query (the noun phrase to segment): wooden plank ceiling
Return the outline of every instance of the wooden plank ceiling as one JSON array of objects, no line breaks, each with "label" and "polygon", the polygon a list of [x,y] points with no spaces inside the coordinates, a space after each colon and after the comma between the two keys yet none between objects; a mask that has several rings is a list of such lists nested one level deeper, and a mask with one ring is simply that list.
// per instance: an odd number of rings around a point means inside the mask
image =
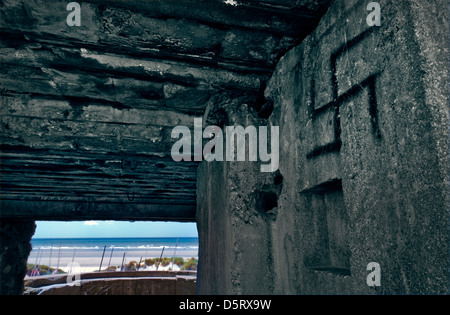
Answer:
[{"label": "wooden plank ceiling", "polygon": [[179,125],[192,126],[194,117],[202,116],[208,103],[215,96],[233,97],[246,96],[251,100],[260,101],[265,84],[280,56],[303,39],[314,28],[331,1],[296,0],[271,1],[263,0],[209,0],[81,1],[81,26],[67,26],[67,0],[1,0],[0,5],[0,103],[0,141],[0,219],[64,220],[106,219],[121,220],[160,220],[195,221],[196,191],[196,162],[173,162],[169,152],[173,142],[169,135],[173,127]]}]

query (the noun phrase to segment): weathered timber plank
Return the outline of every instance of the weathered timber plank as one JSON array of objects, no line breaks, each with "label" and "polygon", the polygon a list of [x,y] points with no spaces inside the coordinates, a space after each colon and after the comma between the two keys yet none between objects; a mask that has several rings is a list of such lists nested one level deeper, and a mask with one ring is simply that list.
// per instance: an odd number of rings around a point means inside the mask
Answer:
[{"label": "weathered timber plank", "polygon": [[80,122],[22,117],[6,116],[0,116],[1,132],[1,140],[2,144],[14,145],[24,145],[32,148],[66,150],[77,150],[95,152],[129,152],[147,154],[163,154],[169,152],[168,145],[163,140],[165,135],[172,130],[165,130],[161,127],[141,125],[132,125],[111,123],[93,122]]},{"label": "weathered timber plank", "polygon": [[78,201],[93,198],[98,202],[127,202],[131,201],[144,203],[149,202],[156,203],[161,202],[169,204],[186,204],[195,203],[196,195],[196,162],[175,162],[169,157],[161,157],[140,155],[114,154],[98,154],[90,152],[73,152],[35,149],[2,145],[0,149],[0,167],[2,176],[0,176],[0,190],[2,199],[21,200],[47,200]]},{"label": "weathered timber plank", "polygon": [[132,190],[112,192],[86,191],[81,192],[75,191],[57,191],[51,188],[43,188],[39,190],[23,189],[18,190],[13,193],[7,191],[3,193],[1,199],[6,200],[55,200],[64,201],[85,200],[89,198],[92,198],[99,202],[124,202],[147,203],[187,204],[195,203],[195,195],[189,194],[179,194],[172,192],[159,191],[152,194],[145,195]]},{"label": "weathered timber plank", "polygon": [[174,205],[162,203],[155,203],[111,202],[96,202],[92,200],[80,201],[41,201],[35,200],[31,201],[15,200],[0,200],[0,218],[5,219],[11,219],[24,220],[28,219],[37,220],[64,220],[68,221],[85,220],[138,220],[171,221],[180,221],[195,222],[195,204],[179,205]]},{"label": "weathered timber plank", "polygon": [[[17,48],[17,40],[4,41],[3,46],[0,50],[3,64],[17,65],[53,69],[61,71],[66,71],[73,75],[76,70],[94,74],[100,78],[117,77],[129,77],[146,81],[151,80],[162,83],[169,82],[186,86],[210,85],[228,87],[241,87],[255,90],[259,89],[259,80],[263,77],[256,71],[250,70],[244,73],[222,69],[215,64],[210,66],[206,64],[189,64],[183,61],[171,60],[157,60],[144,56],[134,57],[123,52],[104,52],[100,50],[102,46],[86,48],[82,47],[60,46],[50,43],[36,43],[21,40],[21,45]],[[263,75],[267,76],[270,72],[266,71]],[[93,73],[94,69],[99,71]]]},{"label": "weathered timber plank", "polygon": [[[170,52],[177,51],[199,56],[203,54],[225,59],[231,56],[241,56],[235,60],[246,59],[255,62],[259,61],[273,64],[276,58],[294,44],[294,37],[286,36],[285,32],[275,34],[269,30],[279,25],[272,20],[276,18],[272,13],[268,20],[264,21],[265,31],[242,26],[242,21],[238,27],[226,23],[232,19],[230,15],[220,23],[200,23],[189,19],[171,18],[166,15],[159,17],[152,16],[147,12],[143,14],[135,10],[93,3],[82,2],[83,19],[82,26],[75,28],[69,28],[66,23],[67,12],[65,7],[67,3],[63,1],[52,1],[44,6],[38,1],[32,1],[28,0],[23,6],[7,0],[1,11],[5,18],[1,25],[3,29],[9,28],[27,31],[33,31],[38,34],[46,34],[64,36],[66,41],[88,41],[94,43],[101,42],[110,46],[149,47],[162,51]],[[307,19],[303,19],[303,28],[297,28],[295,33],[298,37],[301,30],[310,24]],[[238,10],[234,10],[233,14],[243,14],[247,9],[242,7]],[[243,21],[247,21],[252,15],[245,14]],[[218,10],[213,7],[207,15]],[[254,28],[262,23],[253,24]],[[283,19],[279,19],[278,23],[283,23]]]},{"label": "weathered timber plank", "polygon": [[67,164],[75,164],[80,165],[85,164],[89,166],[97,165],[102,168],[105,167],[119,169],[123,172],[136,169],[142,170],[154,168],[156,166],[160,172],[166,172],[173,173],[177,171],[194,170],[198,167],[198,162],[189,162],[185,161],[179,162],[175,162],[170,156],[156,155],[146,155],[134,153],[119,152],[115,153],[107,153],[87,152],[41,149],[23,146],[12,146],[2,143],[0,145],[0,157],[5,161],[19,161],[18,165],[23,165],[22,161],[31,161],[31,163],[49,163],[66,165]]},{"label": "weathered timber plank", "polygon": [[189,126],[193,126],[193,117],[173,111],[161,109],[156,110],[129,108],[117,108],[93,102],[80,103],[42,97],[32,97],[28,95],[19,95],[0,95],[1,111],[1,116],[12,116],[70,121],[79,122],[97,122],[164,127],[174,127],[180,125]]},{"label": "weathered timber plank", "polygon": [[139,180],[127,179],[122,177],[116,178],[106,178],[102,176],[97,176],[93,175],[89,176],[60,175],[58,176],[46,174],[29,174],[16,172],[12,173],[6,172],[2,172],[2,177],[0,183],[3,189],[25,188],[46,187],[56,189],[60,188],[80,191],[89,190],[113,191],[120,188],[126,191],[131,189],[136,190],[142,190],[143,194],[159,190],[172,191],[177,192],[190,191],[196,187],[195,181],[181,179],[151,178],[143,178]]},{"label": "weathered timber plank", "polygon": [[173,17],[181,19],[186,19],[208,25],[216,25],[219,27],[224,25],[231,26],[242,29],[250,29],[273,34],[294,36],[298,36],[299,30],[307,32],[306,26],[317,21],[331,0],[309,1],[287,0],[265,1],[267,0],[244,0],[238,1],[234,4],[228,3],[222,0],[179,0],[175,1],[159,0],[155,1],[137,0],[133,1],[125,0],[85,0],[88,2],[96,4],[100,3],[105,6],[122,8],[143,13],[145,16],[157,18],[164,17]]}]

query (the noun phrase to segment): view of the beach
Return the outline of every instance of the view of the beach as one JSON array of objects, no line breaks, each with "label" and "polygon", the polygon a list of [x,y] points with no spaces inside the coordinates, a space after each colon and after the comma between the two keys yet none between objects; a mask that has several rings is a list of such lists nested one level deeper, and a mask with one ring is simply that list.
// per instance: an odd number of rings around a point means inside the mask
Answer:
[{"label": "view of the beach", "polygon": [[81,273],[97,271],[133,271],[170,270],[174,271],[183,270],[196,270],[198,259],[198,237],[195,224],[189,223],[163,222],[94,221],[63,222],[40,221],[36,223],[36,230],[31,241],[32,249],[27,262],[27,277],[57,273]]},{"label": "view of the beach", "polygon": [[101,270],[117,271],[124,270],[196,270],[198,255],[198,238],[192,237],[167,237],[163,238],[153,237],[151,238],[64,238],[60,239],[52,238],[34,238],[31,242],[33,248],[28,259],[28,276],[41,275],[57,272],[89,272]]}]

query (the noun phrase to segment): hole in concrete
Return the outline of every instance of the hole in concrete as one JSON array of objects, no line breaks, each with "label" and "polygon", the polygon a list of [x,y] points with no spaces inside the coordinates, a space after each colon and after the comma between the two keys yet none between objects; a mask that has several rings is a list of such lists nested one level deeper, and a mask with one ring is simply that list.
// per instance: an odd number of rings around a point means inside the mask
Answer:
[{"label": "hole in concrete", "polygon": [[259,193],[258,200],[258,204],[259,202],[258,208],[267,213],[277,207],[278,207],[278,196],[275,192],[269,191],[262,191]]},{"label": "hole in concrete", "polygon": [[307,249],[304,262],[306,267],[312,270],[346,276],[350,275],[350,251],[347,234],[347,209],[345,205],[341,179],[333,179],[303,191],[307,203],[307,207],[311,213],[307,220],[312,220],[307,224],[310,228],[304,233],[310,236],[311,247]]},{"label": "hole in concrete", "polygon": [[278,186],[282,184],[283,180],[283,177],[280,171],[278,170],[277,170],[274,177],[274,185]]}]

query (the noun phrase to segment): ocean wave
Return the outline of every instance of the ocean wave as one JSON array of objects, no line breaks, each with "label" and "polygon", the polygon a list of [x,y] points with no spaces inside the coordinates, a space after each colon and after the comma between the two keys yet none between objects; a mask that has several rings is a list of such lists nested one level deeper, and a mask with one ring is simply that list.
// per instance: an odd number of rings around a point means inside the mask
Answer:
[{"label": "ocean wave", "polygon": [[33,246],[33,250],[60,250],[58,249],[65,250],[75,250],[73,249],[82,250],[92,250],[90,249],[97,250],[101,248],[98,246],[63,246],[59,247],[53,246]]},{"label": "ocean wave", "polygon": [[[193,249],[198,249],[198,246],[172,246],[156,245],[158,246],[152,245],[141,245],[137,246],[107,246],[107,250],[113,250],[111,249],[118,250],[162,250],[163,248],[166,250],[174,249],[181,250],[190,249],[195,250]],[[102,250],[105,248],[102,246],[60,246],[62,247],[56,246],[33,246],[33,250],[60,250],[58,249],[65,250]]]}]

